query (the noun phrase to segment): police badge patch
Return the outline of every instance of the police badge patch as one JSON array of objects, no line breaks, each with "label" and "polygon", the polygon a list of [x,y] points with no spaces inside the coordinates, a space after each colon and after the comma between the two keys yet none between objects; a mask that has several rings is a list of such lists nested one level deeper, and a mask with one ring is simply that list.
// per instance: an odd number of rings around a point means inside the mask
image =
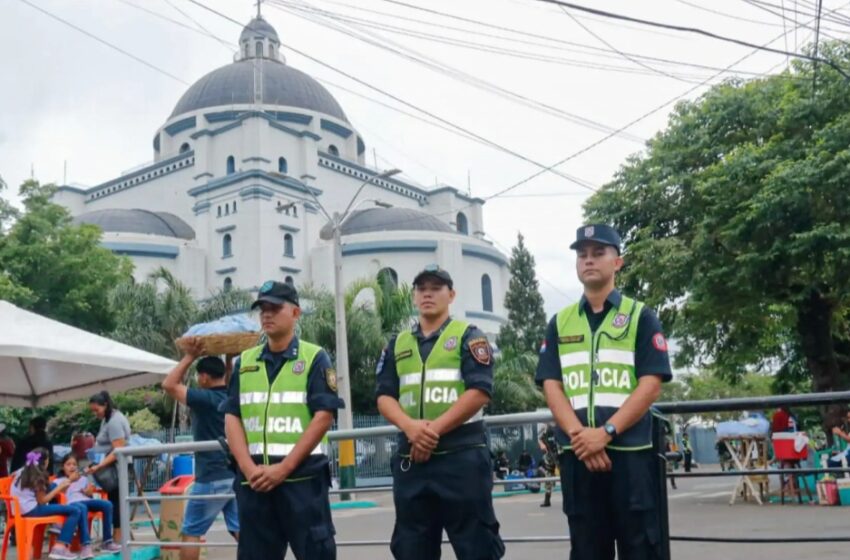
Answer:
[{"label": "police badge patch", "polygon": [[627,325],[629,319],[628,315],[622,313],[618,313],[613,319],[612,324],[615,328],[621,328]]},{"label": "police badge patch", "polygon": [[491,349],[489,343],[486,338],[481,337],[470,341],[468,345],[472,356],[475,361],[485,366],[490,365],[492,358]]},{"label": "police badge patch", "polygon": [[331,368],[327,368],[325,371],[325,376],[327,385],[333,392],[337,392],[337,379],[335,369]]},{"label": "police badge patch", "polygon": [[452,336],[445,342],[443,346],[445,350],[452,350],[456,348],[458,343],[458,340],[456,336]]},{"label": "police badge patch", "polygon": [[273,286],[273,282],[271,281],[266,281],[261,287],[259,291],[262,293],[263,292],[267,292],[271,290]]},{"label": "police badge patch", "polygon": [[293,365],[293,369],[292,370],[294,374],[298,375],[304,372],[305,371],[306,363],[304,360],[299,360]]},{"label": "police badge patch", "polygon": [[595,229],[594,226],[586,226],[584,230],[584,235],[586,238],[593,237],[595,233]]}]

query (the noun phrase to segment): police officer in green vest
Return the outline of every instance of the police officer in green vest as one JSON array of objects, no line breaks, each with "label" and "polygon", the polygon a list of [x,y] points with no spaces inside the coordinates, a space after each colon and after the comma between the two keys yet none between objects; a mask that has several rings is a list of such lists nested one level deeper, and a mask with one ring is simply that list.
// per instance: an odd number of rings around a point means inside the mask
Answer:
[{"label": "police officer in green vest", "polygon": [[642,303],[620,294],[615,288],[615,275],[623,266],[620,235],[608,225],[593,224],[579,228],[576,241],[570,247],[576,251],[576,265],[579,281],[584,285],[584,294],[579,301],[556,314],[549,323],[536,374],[557,425],[556,436],[561,449],[560,462],[564,509],[570,529],[571,560],[614,560],[616,542],[617,558],[623,560],[658,559],[660,552],[660,536],[656,500],[660,479],[653,452],[650,407],[659,395],[662,383],[672,378],[666,341],[656,315]]},{"label": "police officer in green vest", "polygon": [[241,530],[237,559],[242,560],[282,559],[290,546],[297,560],[332,560],[336,558],[335,532],[331,518],[328,494],[330,479],[326,436],[342,403],[336,392],[336,376],[328,354],[318,346],[298,339],[294,330],[301,312],[297,291],[291,284],[268,281],[262,287],[251,309],[259,308],[262,328],[268,343],[244,351],[234,364],[228,399],[225,404],[225,429],[229,446],[239,469],[234,483]]},{"label": "police officer in green vest", "polygon": [[414,302],[419,312],[419,322],[413,330],[399,333],[384,350],[377,366],[377,387],[378,409],[385,418],[399,428],[399,452],[392,465],[396,521],[391,543],[392,555],[398,560],[434,560],[440,558],[442,534],[444,528],[458,560],[495,560],[505,555],[492,503],[492,467],[482,417],[482,408],[489,402],[493,387],[492,354],[488,339],[476,327],[450,317],[449,308],[455,297],[452,279],[448,272],[432,264],[414,278]]}]

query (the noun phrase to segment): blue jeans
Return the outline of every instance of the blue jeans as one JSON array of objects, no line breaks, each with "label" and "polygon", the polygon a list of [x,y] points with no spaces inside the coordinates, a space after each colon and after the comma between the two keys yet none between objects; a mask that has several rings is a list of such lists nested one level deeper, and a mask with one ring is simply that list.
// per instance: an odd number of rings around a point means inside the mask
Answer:
[{"label": "blue jeans", "polygon": [[81,510],[82,518],[88,528],[88,512],[102,512],[102,524],[103,542],[105,543],[114,540],[112,535],[113,527],[112,523],[113,507],[110,501],[96,499],[90,499],[68,504]]},{"label": "blue jeans", "polygon": [[81,544],[86,545],[90,544],[90,537],[88,531],[88,523],[80,508],[70,505],[43,504],[37,506],[32,510],[24,515],[26,517],[44,517],[58,515],[66,516],[65,520],[62,526],[58,541],[66,545],[71,545],[75,531],[79,531],[80,539]]},{"label": "blue jeans", "polygon": [[[218,500],[193,500],[191,498],[187,501],[182,530],[182,535],[196,537],[203,537],[211,526],[219,512],[223,512],[227,530],[232,533],[239,533],[239,522],[236,502],[234,498]],[[210,482],[196,482],[191,486],[190,495],[233,494],[233,479],[229,478]]]}]

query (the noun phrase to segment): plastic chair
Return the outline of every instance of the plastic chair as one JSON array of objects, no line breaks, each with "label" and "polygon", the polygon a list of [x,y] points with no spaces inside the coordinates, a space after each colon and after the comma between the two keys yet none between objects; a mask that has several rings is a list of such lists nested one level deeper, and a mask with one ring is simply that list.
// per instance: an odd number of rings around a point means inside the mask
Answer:
[{"label": "plastic chair", "polygon": [[6,507],[7,523],[4,531],[1,560],[6,560],[11,532],[14,528],[16,535],[18,555],[17,560],[29,560],[41,558],[45,531],[50,524],[63,524],[66,516],[24,517],[20,512],[19,500],[11,495],[12,476],[0,479],[0,499],[4,500]]}]

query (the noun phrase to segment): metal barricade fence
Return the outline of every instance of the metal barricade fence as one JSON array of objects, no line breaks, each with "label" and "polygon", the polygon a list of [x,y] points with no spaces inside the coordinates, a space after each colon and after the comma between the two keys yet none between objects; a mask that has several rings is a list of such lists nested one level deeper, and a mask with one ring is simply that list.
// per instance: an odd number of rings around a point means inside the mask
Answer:
[{"label": "metal barricade fence", "polygon": [[[850,403],[850,391],[813,394],[668,403],[657,403],[654,409],[663,414],[753,410],[773,408],[781,406],[812,406]],[[221,450],[219,442],[207,441],[120,448],[115,450],[118,466],[121,518],[129,522],[131,504],[151,500],[185,500],[190,496],[157,496],[133,497],[129,495],[131,476],[129,466],[135,458],[164,454],[178,454]],[[535,426],[553,420],[549,411],[483,417],[490,432],[491,443],[505,449],[520,445],[526,445]],[[660,494],[659,511],[665,549],[665,560],[670,558],[669,541],[702,542],[770,543],[789,542],[850,542],[850,537],[795,538],[791,537],[763,537],[750,539],[694,536],[669,536],[665,482],[659,485]],[[350,440],[371,442],[360,448],[376,457],[394,452],[393,444],[385,443],[394,439],[398,431],[394,426],[377,425],[349,430],[333,430],[327,435],[331,442]],[[758,471],[746,471],[747,475],[787,474],[796,475],[850,472],[846,467],[825,469],[778,469]],[[122,560],[131,560],[131,547],[161,545],[160,541],[131,540],[129,529],[121,533]],[[503,537],[504,543],[529,543],[569,541],[568,535]],[[193,543],[169,542],[168,547],[237,547],[235,542],[211,542]],[[338,541],[338,547],[355,546],[389,546],[389,540]],[[724,472],[676,473],[676,478],[716,476],[742,476],[737,470]],[[662,430],[656,428],[654,438],[659,458],[659,479],[666,477],[660,434]],[[390,491],[391,485],[367,488],[355,488],[352,492],[361,493]],[[220,500],[231,495],[191,496],[193,500]],[[527,479],[523,482],[558,481],[556,477]],[[494,485],[504,485],[513,482],[495,480]],[[332,494],[342,493],[342,490],[331,490]],[[335,450],[330,450],[331,457],[335,456]]]}]

